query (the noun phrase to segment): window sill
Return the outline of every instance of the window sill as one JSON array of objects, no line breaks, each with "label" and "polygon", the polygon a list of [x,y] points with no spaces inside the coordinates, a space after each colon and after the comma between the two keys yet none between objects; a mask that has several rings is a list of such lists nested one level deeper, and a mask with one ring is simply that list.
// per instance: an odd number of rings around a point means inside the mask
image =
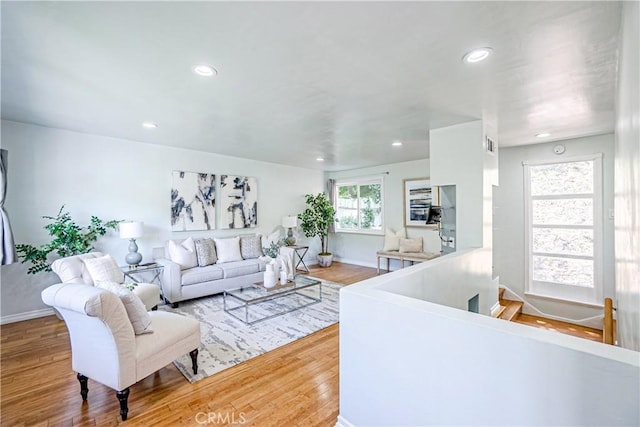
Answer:
[{"label": "window sill", "polygon": [[380,236],[384,236],[384,232],[381,230],[370,231],[358,230],[337,230],[336,229],[335,234],[357,234],[361,235]]},{"label": "window sill", "polygon": [[526,296],[550,300],[558,302],[568,303],[578,305],[594,308],[599,308],[603,309],[604,305],[602,304],[590,302],[581,301],[558,297],[528,292],[524,292]]}]

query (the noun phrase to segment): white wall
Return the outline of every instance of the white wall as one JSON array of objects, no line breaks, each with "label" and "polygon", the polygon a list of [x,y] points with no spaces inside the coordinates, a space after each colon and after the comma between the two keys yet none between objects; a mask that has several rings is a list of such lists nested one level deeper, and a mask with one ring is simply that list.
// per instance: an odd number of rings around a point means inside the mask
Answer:
[{"label": "white wall", "polygon": [[430,131],[430,167],[434,185],[456,185],[456,221],[457,249],[476,247],[491,247],[492,209],[491,203],[493,186],[498,184],[498,156],[485,153],[485,132],[491,132],[492,127],[484,125],[482,121],[475,121]]},{"label": "white wall", "polygon": [[[477,250],[447,256],[400,271],[371,279],[343,288],[340,297],[340,413],[338,426],[436,425],[490,425],[495,426],[532,425],[541,426],[564,425],[639,425],[640,417],[637,403],[640,398],[640,362],[637,352],[472,313],[423,300],[419,295],[433,294],[438,297],[475,276],[484,281],[489,280],[486,269],[478,276],[475,271]],[[415,297],[408,296],[407,282],[416,283]],[[421,276],[417,282],[411,275]],[[439,289],[434,292],[423,289]]]},{"label": "white wall", "polygon": [[618,319],[618,339],[621,346],[640,351],[640,125],[640,44],[640,10],[638,2],[623,2],[622,14],[621,45],[619,49],[619,63],[615,155],[615,238],[617,311]]},{"label": "white wall", "polygon": [[[48,234],[42,227],[47,223],[40,216],[55,215],[62,204],[80,224],[86,225],[93,214],[104,220],[117,219],[139,220],[144,222],[145,235],[137,240],[144,261],[150,261],[153,247],[161,246],[166,239],[190,236],[222,236],[243,233],[270,232],[281,224],[282,215],[301,212],[304,208],[304,194],[323,191],[323,172],[207,153],[110,138],[6,121],[2,121],[2,146],[9,151],[11,162],[8,178],[8,190],[5,206],[10,218],[16,242],[39,245],[48,241]],[[258,192],[258,228],[244,230],[221,230],[197,232],[170,232],[170,192],[173,170],[252,176],[257,178]],[[46,308],[41,302],[37,283],[55,281],[55,275],[25,276],[25,265],[2,266],[2,316]],[[128,244],[111,231],[99,240],[96,249],[110,253],[123,264]],[[308,260],[314,259],[319,245],[314,239]],[[220,224],[220,203],[217,203],[217,224]],[[302,235],[298,242],[303,244],[306,240]]]},{"label": "white wall", "polygon": [[[502,285],[506,286],[526,302],[544,313],[546,317],[562,318],[574,322],[603,314],[602,308],[592,307],[525,295],[525,242],[523,161],[538,161],[548,159],[555,159],[559,156],[553,153],[553,147],[561,143],[567,148],[562,157],[569,157],[602,152],[603,156],[603,182],[604,232],[603,236],[604,252],[604,297],[614,296],[614,260],[613,251],[614,245],[613,220],[608,218],[608,213],[613,207],[613,134],[604,135],[515,147],[504,148],[500,149],[500,186],[495,190],[494,209],[494,267]],[[600,320],[596,319],[594,323],[584,323],[594,327],[603,328]],[[539,314],[526,304],[524,311],[528,313]]]},{"label": "white wall", "polygon": [[[327,174],[327,179],[332,178],[338,180],[352,177],[375,176],[384,176],[384,227],[396,231],[404,227],[403,194],[403,179],[429,177],[429,159],[418,160],[339,172],[334,172]],[[376,251],[382,250],[384,241],[383,233],[379,235],[344,233],[330,234],[330,249],[338,260],[355,264],[376,267]],[[441,248],[437,231],[414,227],[409,227],[406,232],[409,238],[423,237],[425,251],[432,252],[439,252]],[[392,270],[399,268],[398,262],[392,260],[390,266]],[[380,175],[384,172],[389,172],[389,174]]]}]

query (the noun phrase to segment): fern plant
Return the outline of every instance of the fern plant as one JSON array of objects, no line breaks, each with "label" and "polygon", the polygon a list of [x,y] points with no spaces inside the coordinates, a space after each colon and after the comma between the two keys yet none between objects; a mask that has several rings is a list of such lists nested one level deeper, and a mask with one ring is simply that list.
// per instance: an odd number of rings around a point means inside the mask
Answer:
[{"label": "fern plant", "polygon": [[50,253],[54,252],[61,257],[65,257],[89,252],[94,249],[93,245],[100,236],[104,236],[110,228],[115,230],[120,220],[112,220],[105,222],[96,216],[92,216],[88,227],[84,228],[78,225],[72,218],[69,212],[64,211],[64,204],[56,216],[43,216],[42,218],[53,221],[44,227],[52,238],[50,242],[39,247],[28,244],[16,244],[17,255],[22,259],[22,263],[31,262],[31,267],[26,271],[30,274],[36,274],[43,271],[51,271],[51,267],[47,260]]}]

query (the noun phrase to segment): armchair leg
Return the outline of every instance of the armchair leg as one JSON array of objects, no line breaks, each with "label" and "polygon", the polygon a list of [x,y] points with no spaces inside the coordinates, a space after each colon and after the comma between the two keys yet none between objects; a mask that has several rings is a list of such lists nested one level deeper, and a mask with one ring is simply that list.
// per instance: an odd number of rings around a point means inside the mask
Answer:
[{"label": "armchair leg", "polygon": [[124,422],[127,418],[128,412],[128,400],[129,392],[130,392],[129,388],[127,388],[121,391],[116,391],[116,395],[119,401],[120,405],[120,414]]},{"label": "armchair leg", "polygon": [[198,354],[198,349],[195,349],[189,353],[191,357],[192,362],[192,366],[194,374],[195,375],[197,374],[198,366],[197,358]]},{"label": "armchair leg", "polygon": [[80,391],[83,401],[87,401],[88,391],[88,377],[85,376],[78,372],[77,377],[77,378],[80,383]]}]

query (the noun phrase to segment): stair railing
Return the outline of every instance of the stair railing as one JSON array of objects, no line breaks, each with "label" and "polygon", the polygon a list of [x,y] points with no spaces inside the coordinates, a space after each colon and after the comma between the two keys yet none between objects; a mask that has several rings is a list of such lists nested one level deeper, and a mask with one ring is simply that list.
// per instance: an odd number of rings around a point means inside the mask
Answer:
[{"label": "stair railing", "polygon": [[611,298],[605,298],[604,311],[603,343],[608,344],[614,345],[615,339],[615,331],[613,315],[613,302]]}]

